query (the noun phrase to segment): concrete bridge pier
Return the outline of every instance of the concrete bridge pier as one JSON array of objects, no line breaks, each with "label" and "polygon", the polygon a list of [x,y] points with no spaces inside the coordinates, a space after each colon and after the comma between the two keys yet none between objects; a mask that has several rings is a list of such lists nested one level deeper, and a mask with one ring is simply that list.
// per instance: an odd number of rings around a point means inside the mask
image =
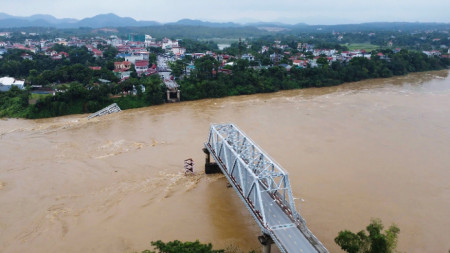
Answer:
[{"label": "concrete bridge pier", "polygon": [[206,174],[210,174],[221,173],[221,171],[219,167],[216,162],[211,162],[210,157],[210,153],[208,149],[204,148],[202,149],[206,156],[205,157],[205,172]]},{"label": "concrete bridge pier", "polygon": [[271,246],[274,242],[270,236],[266,234],[262,233],[264,234],[260,236],[258,236],[258,240],[259,240],[262,246],[262,252],[265,253],[270,253],[271,251]]},{"label": "concrete bridge pier", "polygon": [[180,102],[180,90],[176,89],[168,89],[166,90],[167,102]]}]

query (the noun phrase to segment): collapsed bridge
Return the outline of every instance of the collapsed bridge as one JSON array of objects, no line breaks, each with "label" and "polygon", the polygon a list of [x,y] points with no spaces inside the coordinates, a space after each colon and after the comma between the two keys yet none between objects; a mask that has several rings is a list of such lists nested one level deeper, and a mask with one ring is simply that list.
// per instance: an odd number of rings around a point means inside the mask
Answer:
[{"label": "collapsed bridge", "polygon": [[[226,177],[261,229],[263,235],[258,238],[263,246],[263,252],[270,252],[271,244],[275,243],[283,253],[300,252],[312,252],[327,253],[328,251],[323,245],[311,232],[307,227],[305,221],[297,211],[295,205],[287,173],[238,128],[233,124],[213,124],[210,128],[209,137],[204,150],[207,155],[205,169],[206,173],[213,171],[216,166]],[[210,163],[210,154],[216,162],[216,164]]]}]

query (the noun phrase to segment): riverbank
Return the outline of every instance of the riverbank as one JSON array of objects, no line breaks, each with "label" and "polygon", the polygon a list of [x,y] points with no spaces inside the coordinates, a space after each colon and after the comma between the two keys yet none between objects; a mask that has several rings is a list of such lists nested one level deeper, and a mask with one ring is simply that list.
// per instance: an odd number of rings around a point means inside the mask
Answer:
[{"label": "riverbank", "polygon": [[[376,56],[369,60],[363,57],[355,57],[346,64],[335,62],[328,64],[325,58],[321,58],[325,63],[315,68],[295,68],[287,69],[281,66],[277,66],[264,69],[255,69],[250,67],[248,61],[239,60],[230,68],[231,74],[219,73],[217,67],[217,62],[214,58],[206,56],[196,60],[196,68],[190,76],[179,81],[182,101],[200,99],[273,92],[284,90],[334,86],[349,82],[403,75],[410,73],[448,68],[450,64],[450,59],[429,57],[422,53],[403,51],[395,53],[386,54],[384,58]],[[115,102],[123,110],[141,107],[163,103],[165,95],[161,80],[155,76],[146,78],[125,80],[124,86],[135,87],[144,87],[145,91],[138,89],[136,95],[130,95],[117,98],[111,98],[110,89],[106,84],[86,89],[82,84],[72,83],[64,93],[58,93],[54,96],[39,99],[35,104],[29,104],[29,92],[16,89],[0,94],[0,117],[37,118],[43,118],[82,113],[92,113]]]}]

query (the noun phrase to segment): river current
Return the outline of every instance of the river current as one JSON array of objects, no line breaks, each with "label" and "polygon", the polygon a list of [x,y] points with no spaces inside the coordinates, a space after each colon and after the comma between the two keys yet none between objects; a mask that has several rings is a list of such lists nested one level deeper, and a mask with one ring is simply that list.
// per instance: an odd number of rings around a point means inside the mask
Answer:
[{"label": "river current", "polygon": [[[450,83],[449,70],[351,83],[335,87],[298,90],[169,104],[127,111],[88,120],[86,114],[40,120],[0,119],[0,252],[139,252],[150,247],[150,240],[197,240],[213,243],[218,249],[233,245],[245,250],[260,249],[257,238],[260,230],[232,188],[228,188],[224,175],[204,175],[203,170],[204,163],[203,144],[207,138],[210,123],[232,122],[238,126],[288,172],[297,207],[311,230],[331,252],[341,252],[333,240],[340,230],[348,229],[355,232],[365,228],[372,218],[380,218],[386,227],[394,222],[400,229],[398,249],[403,252],[448,252],[450,244]],[[185,177],[183,173],[183,160],[187,158],[194,158],[196,175]]]}]

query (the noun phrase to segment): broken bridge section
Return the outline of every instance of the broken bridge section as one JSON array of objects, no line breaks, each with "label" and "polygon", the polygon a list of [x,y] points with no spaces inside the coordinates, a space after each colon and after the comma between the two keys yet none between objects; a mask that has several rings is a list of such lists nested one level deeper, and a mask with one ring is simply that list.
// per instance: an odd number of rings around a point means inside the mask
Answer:
[{"label": "broken bridge section", "polygon": [[112,104],[88,116],[88,120],[92,118],[109,114],[122,111],[121,110],[120,107],[115,103]]},{"label": "broken bridge section", "polygon": [[297,211],[295,205],[287,173],[238,128],[233,124],[212,124],[210,130],[208,140],[205,144],[208,162],[210,153],[217,164],[262,230],[264,240],[260,240],[263,245],[263,252],[270,252],[270,245],[272,240],[282,252],[314,252],[327,253],[328,251],[307,227],[305,221]]}]

